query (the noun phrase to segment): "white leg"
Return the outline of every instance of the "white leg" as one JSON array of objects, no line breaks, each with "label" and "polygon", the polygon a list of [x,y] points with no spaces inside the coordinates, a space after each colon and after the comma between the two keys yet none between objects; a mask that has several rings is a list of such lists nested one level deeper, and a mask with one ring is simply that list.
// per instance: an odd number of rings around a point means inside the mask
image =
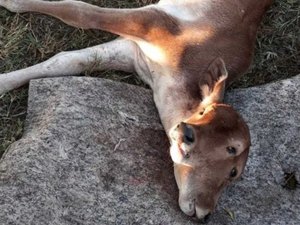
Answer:
[{"label": "white leg", "polygon": [[86,70],[108,70],[106,69],[120,70],[128,72],[134,72],[135,45],[133,42],[123,39],[117,39],[117,40],[100,45],[76,51],[64,52],[58,54],[46,61],[36,65],[23,69],[7,73],[0,74],[0,94],[19,87],[27,83],[32,79],[50,77],[74,75],[79,74]]}]

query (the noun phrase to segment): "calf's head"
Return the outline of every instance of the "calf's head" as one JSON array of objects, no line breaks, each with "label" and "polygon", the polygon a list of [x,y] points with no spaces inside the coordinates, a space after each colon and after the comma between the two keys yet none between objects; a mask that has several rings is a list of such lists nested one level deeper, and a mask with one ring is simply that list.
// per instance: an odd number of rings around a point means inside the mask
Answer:
[{"label": "calf's head", "polygon": [[223,189],[229,184],[240,176],[244,169],[248,156],[250,144],[250,136],[248,127],[242,118],[231,106],[220,103],[224,92],[227,75],[223,60],[217,60],[211,64],[215,68],[210,71],[219,74],[213,86],[209,88],[202,86],[202,91],[204,99],[197,110],[190,117],[183,121],[172,129],[170,134],[171,144],[170,154],[174,163],[174,171],[176,180],[179,190],[179,204],[182,211],[189,216],[196,216],[200,219],[207,218],[215,208],[219,197]]}]

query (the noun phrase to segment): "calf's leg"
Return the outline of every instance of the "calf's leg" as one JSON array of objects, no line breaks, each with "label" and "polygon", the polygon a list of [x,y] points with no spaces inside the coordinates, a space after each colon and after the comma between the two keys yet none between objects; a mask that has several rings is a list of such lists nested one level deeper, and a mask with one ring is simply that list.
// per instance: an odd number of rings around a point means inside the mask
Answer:
[{"label": "calf's leg", "polygon": [[132,41],[124,39],[117,39],[117,40],[85,49],[67,52],[62,52],[49,59],[46,61],[27,68],[7,73],[0,74],[0,94],[4,93],[11,90],[19,87],[27,83],[32,79],[50,77],[74,75],[80,74],[86,70],[108,70],[106,69],[120,70],[128,72],[134,72],[134,62],[136,46]]}]

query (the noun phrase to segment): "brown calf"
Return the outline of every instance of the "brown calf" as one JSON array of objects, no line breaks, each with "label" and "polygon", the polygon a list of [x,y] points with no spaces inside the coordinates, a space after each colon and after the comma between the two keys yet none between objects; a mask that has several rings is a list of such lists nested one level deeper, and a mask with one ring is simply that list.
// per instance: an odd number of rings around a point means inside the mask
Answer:
[{"label": "brown calf", "polygon": [[257,29],[264,13],[271,4],[272,0],[161,0],[158,4],[136,9],[109,9],[97,7],[78,1],[67,0],[56,2],[50,2],[38,0],[0,0],[0,5],[14,12],[39,12],[53,16],[72,26],[88,29],[100,29],[120,35],[122,38],[111,42],[82,50],[61,53],[46,61],[28,68],[0,75],[0,93],[16,88],[35,78],[79,74],[96,60],[100,61],[96,70],[112,69],[137,72],[144,81],[152,88],[155,102],[165,129],[171,144],[170,152],[174,165],[174,171],[179,190],[179,205],[183,212],[191,216],[195,215],[200,219],[206,220],[215,207],[223,188],[240,176],[244,169],[249,152],[250,138],[248,127],[239,115],[232,107],[222,104],[225,87],[246,71],[251,62]]}]

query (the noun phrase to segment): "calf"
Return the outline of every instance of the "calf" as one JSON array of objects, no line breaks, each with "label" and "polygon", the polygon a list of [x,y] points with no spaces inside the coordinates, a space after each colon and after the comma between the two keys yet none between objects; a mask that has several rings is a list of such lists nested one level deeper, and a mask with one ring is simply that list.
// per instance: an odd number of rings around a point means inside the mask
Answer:
[{"label": "calf", "polygon": [[101,29],[123,37],[111,42],[77,51],[61,53],[42,63],[20,70],[0,75],[0,94],[27,83],[30,79],[79,74],[91,65],[96,70],[116,69],[131,72],[136,71],[142,79],[152,88],[155,102],[162,122],[171,144],[170,152],[174,165],[174,171],[179,191],[179,206],[185,214],[206,220],[214,209],[222,190],[230,183],[238,178],[243,171],[248,157],[250,138],[248,127],[239,114],[230,106],[222,103],[225,88],[247,70],[252,58],[257,29],[264,13],[271,4],[272,0],[161,0],[159,3],[136,9],[111,9],[97,7],[83,2],[70,0],[60,1],[24,0],[0,0],[0,5],[13,12],[37,12],[53,16],[72,26],[87,29]]}]

